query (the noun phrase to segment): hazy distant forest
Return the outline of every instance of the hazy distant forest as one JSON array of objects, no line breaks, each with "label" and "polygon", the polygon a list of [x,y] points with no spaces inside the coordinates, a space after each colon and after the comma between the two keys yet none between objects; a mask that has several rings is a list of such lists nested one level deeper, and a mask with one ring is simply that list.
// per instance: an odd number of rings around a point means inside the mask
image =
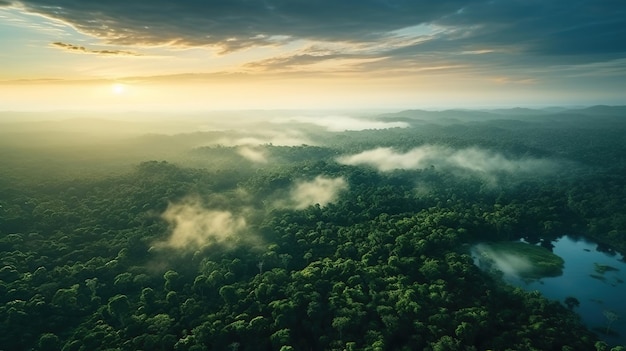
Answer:
[{"label": "hazy distant forest", "polygon": [[364,113],[347,116],[280,111],[218,112],[185,116],[57,113],[0,113],[0,350],[185,350],[611,350],[564,302],[547,300],[538,293],[514,288],[475,266],[468,249],[476,243],[524,239],[548,247],[551,239],[566,234],[592,238],[606,249],[626,254],[626,108],[598,106],[573,110],[566,109]]}]

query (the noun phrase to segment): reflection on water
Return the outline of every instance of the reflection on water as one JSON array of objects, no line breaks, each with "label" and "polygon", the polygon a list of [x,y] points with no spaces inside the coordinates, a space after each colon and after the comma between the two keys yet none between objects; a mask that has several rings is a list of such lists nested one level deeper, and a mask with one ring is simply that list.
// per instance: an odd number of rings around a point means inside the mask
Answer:
[{"label": "reflection on water", "polygon": [[553,252],[565,260],[562,276],[548,277],[530,281],[521,278],[515,274],[504,274],[504,279],[510,283],[530,291],[537,290],[548,298],[560,301],[565,304],[568,297],[574,297],[580,304],[573,303],[573,299],[568,299],[569,305],[582,316],[583,322],[609,344],[616,345],[626,345],[626,264],[621,255],[597,250],[598,245],[589,241],[575,239],[565,235],[553,242]]}]

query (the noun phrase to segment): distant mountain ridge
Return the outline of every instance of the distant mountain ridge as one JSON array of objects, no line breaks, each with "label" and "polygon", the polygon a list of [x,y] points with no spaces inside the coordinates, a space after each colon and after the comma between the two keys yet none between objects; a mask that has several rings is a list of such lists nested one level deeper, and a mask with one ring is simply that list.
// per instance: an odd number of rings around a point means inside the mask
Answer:
[{"label": "distant mountain ridge", "polygon": [[574,120],[587,119],[590,117],[602,117],[621,118],[626,116],[626,106],[617,106],[598,105],[589,107],[579,108],[552,107],[537,109],[519,107],[504,109],[488,109],[484,110],[458,109],[435,111],[421,110],[417,109],[405,110],[393,113],[380,114],[378,118],[384,120],[389,120],[391,119],[401,121],[426,122],[439,124],[443,124],[463,122],[472,122],[489,121],[502,119],[535,122],[554,120]]}]

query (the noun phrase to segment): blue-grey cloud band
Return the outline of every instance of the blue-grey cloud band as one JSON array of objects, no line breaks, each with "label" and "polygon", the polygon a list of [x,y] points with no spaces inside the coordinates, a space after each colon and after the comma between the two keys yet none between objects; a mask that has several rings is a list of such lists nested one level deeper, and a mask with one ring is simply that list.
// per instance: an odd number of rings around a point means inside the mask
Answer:
[{"label": "blue-grey cloud band", "polygon": [[[205,1],[191,0],[115,1],[75,0],[24,0],[20,2],[0,1],[0,6],[11,4],[21,6],[27,10],[66,21],[82,31],[101,38],[110,43],[131,45],[173,43],[192,46],[216,46],[228,51],[301,39],[331,42],[376,43],[385,41],[400,29],[426,24],[439,26],[448,29],[424,42],[407,46],[407,53],[438,53],[496,48],[534,55],[559,55],[564,60],[584,57],[588,63],[622,57],[626,50],[626,2],[618,0],[524,1],[446,0],[442,1],[372,0],[351,1],[233,0],[215,0]],[[394,56],[403,54],[395,48]],[[391,53],[380,53],[381,57]]]}]

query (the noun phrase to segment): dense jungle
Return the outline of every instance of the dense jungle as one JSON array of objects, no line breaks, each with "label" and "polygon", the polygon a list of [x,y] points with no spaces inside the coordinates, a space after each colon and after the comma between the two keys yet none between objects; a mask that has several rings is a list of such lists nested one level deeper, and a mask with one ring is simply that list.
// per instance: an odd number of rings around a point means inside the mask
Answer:
[{"label": "dense jungle", "polygon": [[553,239],[566,235],[594,240],[601,252],[626,255],[626,107],[570,108],[329,113],[286,111],[211,112],[186,115],[86,115],[75,113],[0,114],[0,350],[175,350],[180,351],[235,350],[625,350],[605,340],[606,334],[621,332],[625,315],[596,328],[583,324],[572,301],[551,300],[536,292],[514,287],[476,265],[470,251],[475,244],[523,241],[549,251]]}]

